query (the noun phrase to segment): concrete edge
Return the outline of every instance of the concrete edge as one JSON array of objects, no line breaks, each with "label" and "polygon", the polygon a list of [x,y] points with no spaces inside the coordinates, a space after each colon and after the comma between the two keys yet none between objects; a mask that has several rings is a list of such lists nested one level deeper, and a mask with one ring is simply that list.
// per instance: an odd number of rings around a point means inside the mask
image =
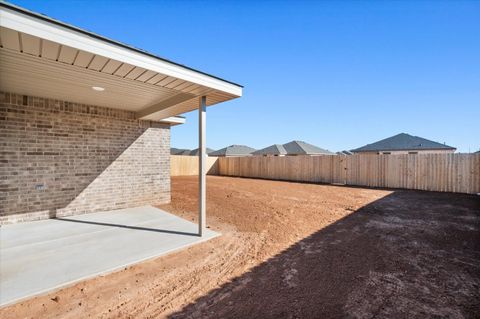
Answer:
[{"label": "concrete edge", "polygon": [[[166,214],[176,218],[180,218],[189,223],[196,224],[190,221],[171,213],[159,208],[149,205],[142,206],[106,211],[90,213],[87,215],[92,215],[96,214],[98,215],[112,212],[121,214],[124,210],[134,209],[151,208],[159,210],[164,214]],[[88,214],[79,215],[60,217],[50,218],[48,219],[55,220],[60,220],[60,221],[64,218],[72,219],[81,221],[80,217],[82,217]],[[118,225],[121,226],[131,226],[135,227],[150,223],[153,220],[161,219],[159,216],[158,218],[154,218],[150,220],[141,222],[133,223],[130,225]],[[113,226],[109,226],[111,228],[102,229],[90,233],[98,233],[111,231]],[[15,247],[28,246],[41,244],[47,241],[42,241],[44,242],[38,243],[39,242],[19,245]],[[69,235],[68,238],[80,237],[84,235],[83,233],[73,235]],[[60,241],[64,239],[64,238],[55,238],[48,240],[48,242],[56,241]],[[39,220],[24,222],[27,223],[34,223],[44,221],[45,220]],[[7,247],[5,248],[1,248],[5,251],[13,247]]]},{"label": "concrete edge", "polygon": [[222,235],[221,233],[212,231],[212,236],[202,238],[198,241],[188,244],[184,246],[172,249],[158,255],[154,255],[143,258],[137,261],[120,265],[113,268],[86,276],[58,285],[54,287],[37,292],[31,294],[26,296],[8,301],[0,305],[0,309],[3,309],[7,307],[20,302],[25,301],[34,297],[38,297],[65,288],[72,286],[82,281],[95,278],[95,277],[104,276],[117,272],[126,267],[132,266],[137,264],[151,260],[168,255],[193,246],[199,244],[203,243],[210,240]]}]

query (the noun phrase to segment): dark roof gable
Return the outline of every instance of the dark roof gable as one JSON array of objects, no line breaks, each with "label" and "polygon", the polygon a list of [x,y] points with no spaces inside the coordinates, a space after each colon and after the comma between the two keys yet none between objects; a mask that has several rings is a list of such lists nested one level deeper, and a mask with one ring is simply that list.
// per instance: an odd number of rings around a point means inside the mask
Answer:
[{"label": "dark roof gable", "polygon": [[244,156],[249,155],[256,150],[252,148],[244,145],[231,145],[221,149],[220,149],[209,154],[209,155],[214,156]]},{"label": "dark roof gable", "polygon": [[287,152],[283,146],[284,145],[277,144],[275,144],[259,150],[258,150],[252,153],[254,155],[285,155],[288,153]]},{"label": "dark roof gable", "polygon": [[174,148],[172,147],[170,151],[171,155],[188,155],[190,151],[191,150],[185,149]]},{"label": "dark roof gable", "polygon": [[431,149],[440,150],[455,150],[456,148],[420,137],[410,135],[405,133],[401,133],[396,135],[359,148],[351,150],[353,152],[368,152],[385,151],[408,150],[433,150]]},{"label": "dark roof gable", "polygon": [[301,141],[291,141],[291,142],[284,144],[283,145],[284,149],[286,150],[288,155],[334,155],[334,153],[311,144]]},{"label": "dark roof gable", "polygon": [[[195,156],[199,155],[199,148],[198,148],[191,150],[189,153],[189,155]],[[206,147],[206,151],[207,155],[208,155],[213,152],[216,151],[210,148]]]}]

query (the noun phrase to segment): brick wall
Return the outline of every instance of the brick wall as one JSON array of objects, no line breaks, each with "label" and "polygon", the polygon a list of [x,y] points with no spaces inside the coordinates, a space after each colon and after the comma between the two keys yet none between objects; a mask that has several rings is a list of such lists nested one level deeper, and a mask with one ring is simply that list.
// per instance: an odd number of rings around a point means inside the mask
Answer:
[{"label": "brick wall", "polygon": [[0,224],[123,208],[149,204],[153,205],[170,202],[170,126],[150,121],[135,120],[133,112],[47,99],[0,92]]}]

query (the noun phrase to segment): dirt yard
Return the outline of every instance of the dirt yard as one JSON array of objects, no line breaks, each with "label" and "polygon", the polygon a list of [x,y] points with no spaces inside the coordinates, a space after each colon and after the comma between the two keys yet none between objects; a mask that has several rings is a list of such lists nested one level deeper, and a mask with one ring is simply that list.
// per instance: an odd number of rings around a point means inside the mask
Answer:
[{"label": "dirt yard", "polygon": [[[480,197],[455,194],[369,189],[210,176],[207,182],[208,226],[224,235],[208,242],[92,280],[0,310],[1,318],[232,318],[426,318],[431,317],[478,318],[480,311]],[[195,177],[179,177],[172,180],[172,203],[161,208],[195,221],[197,181]]]}]

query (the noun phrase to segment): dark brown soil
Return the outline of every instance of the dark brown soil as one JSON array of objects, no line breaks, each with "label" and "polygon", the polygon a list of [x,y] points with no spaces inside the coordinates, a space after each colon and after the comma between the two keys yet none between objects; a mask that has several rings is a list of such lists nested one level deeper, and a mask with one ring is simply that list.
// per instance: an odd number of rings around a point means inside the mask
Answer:
[{"label": "dark brown soil", "polygon": [[[476,318],[480,312],[480,196],[410,191],[383,190],[221,177],[208,177],[208,224],[212,229],[222,232],[221,237],[176,253],[130,267],[125,270],[83,282],[71,287],[0,310],[1,318],[28,317],[38,318],[49,317],[156,318],[160,317],[183,318],[402,318]],[[196,177],[178,177],[173,179],[172,204],[160,207],[183,217],[196,220]]]}]

